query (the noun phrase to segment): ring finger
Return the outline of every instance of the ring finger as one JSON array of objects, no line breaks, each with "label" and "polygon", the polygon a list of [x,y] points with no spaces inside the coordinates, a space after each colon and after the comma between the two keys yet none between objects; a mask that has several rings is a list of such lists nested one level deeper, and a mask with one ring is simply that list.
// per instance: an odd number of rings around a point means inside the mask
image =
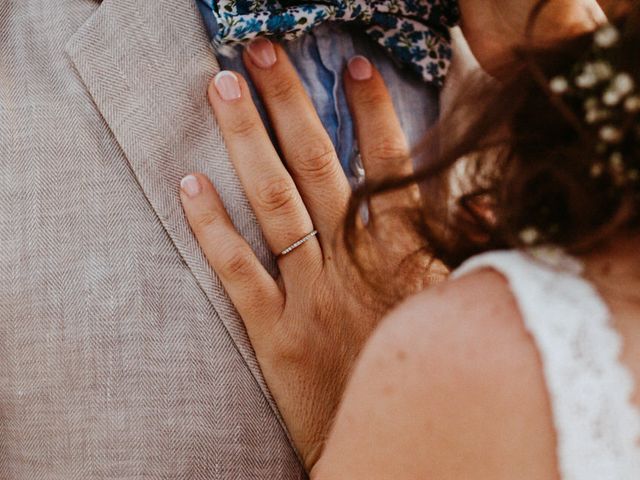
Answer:
[{"label": "ring finger", "polygon": [[[214,110],[231,159],[271,249],[277,255],[313,230],[312,221],[291,177],[286,170],[269,137],[251,97],[247,84],[241,76],[233,72],[223,71],[218,74],[210,84],[208,94],[210,102]],[[322,254],[319,242],[314,238],[305,243],[304,249],[307,258],[322,259]],[[295,258],[301,258],[301,252],[296,252]]]}]

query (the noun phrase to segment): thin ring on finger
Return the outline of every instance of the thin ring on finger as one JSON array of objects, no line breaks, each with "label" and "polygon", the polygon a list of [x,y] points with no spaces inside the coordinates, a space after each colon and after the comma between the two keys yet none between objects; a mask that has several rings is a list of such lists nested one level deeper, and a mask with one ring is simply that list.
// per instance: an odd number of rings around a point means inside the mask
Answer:
[{"label": "thin ring on finger", "polygon": [[[268,135],[253,101],[247,84],[241,76],[232,72],[220,72],[213,80],[209,89],[209,98],[214,110],[233,164],[264,233],[266,239],[273,253],[277,255],[285,248],[313,229],[313,224],[307,209],[293,180],[283,164]],[[305,248],[304,258],[311,263],[323,258],[321,245],[316,240],[315,247]]]},{"label": "thin ring on finger", "polygon": [[277,257],[280,258],[285,256],[292,252],[303,245],[310,240],[318,235],[318,231],[314,229],[314,230],[298,240],[288,247],[281,252]]}]

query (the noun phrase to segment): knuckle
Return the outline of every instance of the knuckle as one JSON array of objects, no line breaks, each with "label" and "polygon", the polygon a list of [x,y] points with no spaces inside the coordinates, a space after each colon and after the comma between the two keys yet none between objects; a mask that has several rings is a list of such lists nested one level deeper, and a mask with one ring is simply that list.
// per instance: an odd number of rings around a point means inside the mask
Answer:
[{"label": "knuckle", "polygon": [[299,173],[315,177],[319,176],[323,177],[335,173],[338,164],[336,154],[332,144],[328,144],[325,142],[316,142],[318,143],[304,145],[299,149],[299,153],[293,154],[292,165]]},{"label": "knuckle", "polygon": [[290,102],[299,95],[299,88],[295,81],[291,79],[279,77],[277,82],[275,82],[270,86],[268,94],[270,99],[276,103],[288,103]]},{"label": "knuckle", "polygon": [[382,87],[378,88],[370,88],[361,90],[359,97],[357,101],[363,112],[365,113],[377,110],[383,105],[387,105],[390,101],[387,91]]},{"label": "knuckle", "polygon": [[247,116],[238,115],[228,121],[226,128],[227,133],[233,136],[241,139],[246,138],[254,134],[260,126],[257,120],[245,117]]},{"label": "knuckle", "polygon": [[230,279],[246,278],[252,276],[252,264],[251,257],[244,249],[236,247],[228,250],[223,259],[221,259],[218,273],[223,276]]},{"label": "knuckle", "polygon": [[221,219],[221,215],[212,210],[208,210],[198,214],[198,215],[190,220],[192,228],[196,234],[203,232],[215,226]]},{"label": "knuckle", "polygon": [[295,204],[296,192],[292,182],[283,178],[269,180],[258,186],[256,194],[259,205],[262,210],[269,213],[289,208]]},{"label": "knuckle", "polygon": [[409,155],[408,149],[404,143],[396,138],[385,135],[381,135],[374,145],[372,146],[372,150],[367,153],[375,159],[384,160],[391,160],[406,159]]}]

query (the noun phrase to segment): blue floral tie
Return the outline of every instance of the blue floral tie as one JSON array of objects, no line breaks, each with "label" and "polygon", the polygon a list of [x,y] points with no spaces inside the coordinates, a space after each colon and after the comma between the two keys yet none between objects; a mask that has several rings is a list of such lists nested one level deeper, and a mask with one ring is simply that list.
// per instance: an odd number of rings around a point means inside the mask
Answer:
[{"label": "blue floral tie", "polygon": [[245,42],[262,35],[271,35],[285,39],[294,38],[325,21],[352,22],[362,25],[370,36],[383,46],[401,63],[409,66],[427,81],[441,86],[448,69],[452,54],[448,28],[458,23],[459,13],[457,0],[326,0],[322,1],[262,0],[205,0],[213,11],[219,28],[213,42],[218,47]]}]

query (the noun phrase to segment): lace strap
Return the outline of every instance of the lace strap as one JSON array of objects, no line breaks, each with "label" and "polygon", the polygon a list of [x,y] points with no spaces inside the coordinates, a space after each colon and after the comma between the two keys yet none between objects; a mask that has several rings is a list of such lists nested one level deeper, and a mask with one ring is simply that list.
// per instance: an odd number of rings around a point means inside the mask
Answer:
[{"label": "lace strap", "polygon": [[487,253],[472,259],[455,272],[454,278],[484,268],[492,268],[505,276],[519,307],[526,327],[536,342],[542,361],[558,439],[558,460],[563,480],[600,480],[605,479],[628,480],[640,478],[640,413],[631,402],[634,386],[632,374],[620,361],[622,338],[611,325],[609,310],[592,285],[580,277],[581,265],[572,258],[554,253],[551,264],[543,262],[528,253],[515,251]]}]

